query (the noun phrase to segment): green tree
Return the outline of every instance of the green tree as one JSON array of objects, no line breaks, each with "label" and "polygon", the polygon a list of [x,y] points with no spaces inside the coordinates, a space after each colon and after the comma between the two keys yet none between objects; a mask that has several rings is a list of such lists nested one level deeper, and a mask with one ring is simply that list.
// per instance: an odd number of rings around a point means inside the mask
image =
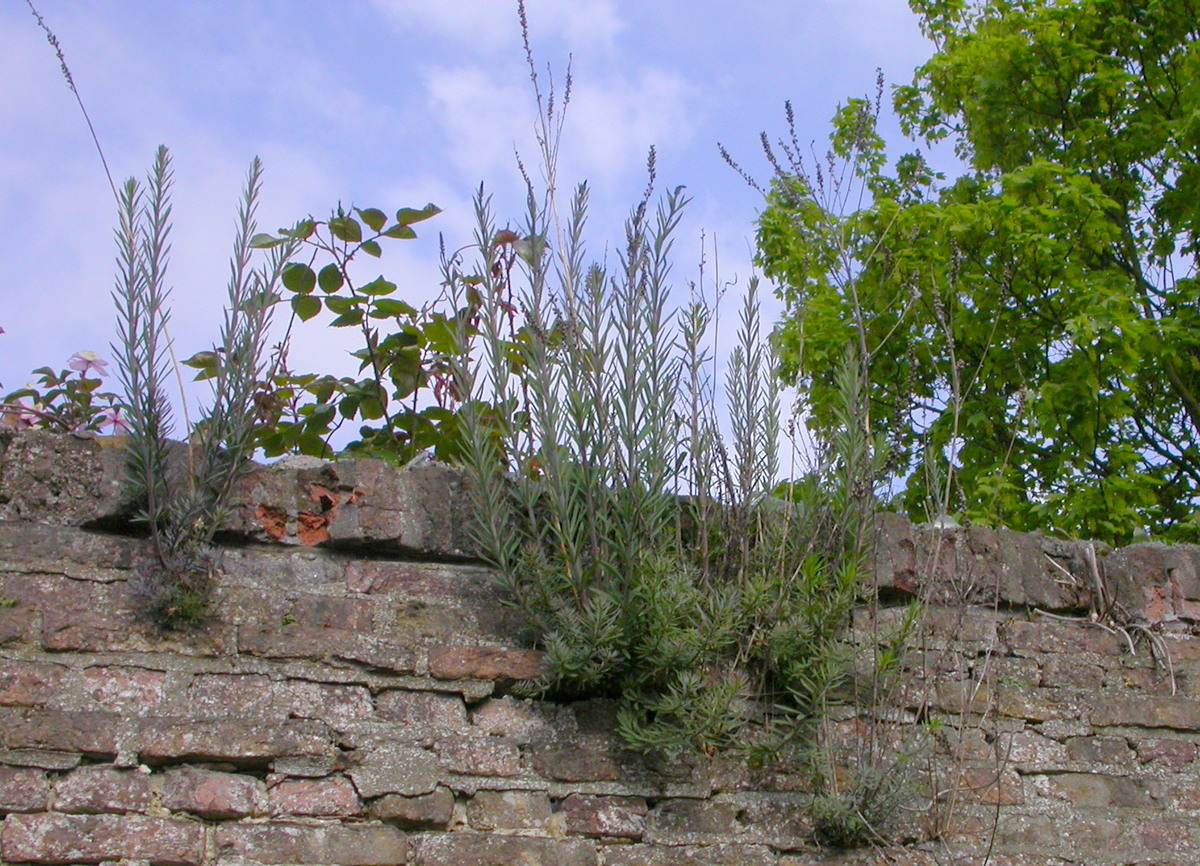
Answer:
[{"label": "green tree", "polygon": [[785,374],[800,381],[813,425],[830,429],[836,366],[847,342],[857,342],[869,368],[872,425],[892,438],[897,482],[909,513],[959,512],[971,520],[1125,541],[1139,528],[1190,538],[1200,532],[1200,285],[1196,278],[1200,193],[1200,5],[1195,0],[910,0],[937,52],[893,98],[903,130],[915,141],[952,141],[967,170],[953,181],[932,172],[917,152],[888,165],[876,124],[880,101],[852,100],[835,115],[830,159],[809,170],[795,136],[767,149],[777,171],[759,227],[759,258],[789,306],[777,333]]}]

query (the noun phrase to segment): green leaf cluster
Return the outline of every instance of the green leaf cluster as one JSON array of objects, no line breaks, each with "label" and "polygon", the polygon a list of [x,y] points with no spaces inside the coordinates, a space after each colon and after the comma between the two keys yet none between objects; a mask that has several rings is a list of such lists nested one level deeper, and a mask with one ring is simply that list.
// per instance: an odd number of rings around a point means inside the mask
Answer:
[{"label": "green leaf cluster", "polygon": [[0,397],[0,427],[37,427],[62,432],[102,432],[106,427],[115,426],[120,415],[121,403],[117,394],[101,390],[104,381],[98,376],[89,376],[87,370],[66,369],[57,371],[47,366],[32,371],[35,381]]},{"label": "green leaf cluster", "polygon": [[871,424],[889,435],[896,457],[892,467],[904,508],[916,515],[956,511],[972,521],[1126,541],[1142,529],[1179,538],[1196,534],[1200,484],[1200,336],[1195,269],[1200,212],[1200,10],[1193,0],[1077,0],[1068,4],[1042,0],[922,1],[911,4],[938,50],[909,86],[896,88],[894,104],[905,131],[928,142],[949,140],[969,169],[950,181],[933,172],[918,151],[888,163],[869,101],[852,101],[835,116],[831,151],[851,169],[852,182],[837,188],[832,173],[810,172],[786,145],[759,227],[759,259],[789,306],[776,336],[785,374],[804,385],[804,405],[818,430],[833,430],[836,362],[847,343],[857,344],[869,362]]},{"label": "green leaf cluster", "polygon": [[[392,219],[379,208],[338,209],[325,221],[306,218],[289,230],[254,236],[252,246],[268,249],[289,241],[300,244],[296,254],[282,270],[282,287],[295,321],[308,322],[324,312],[332,316],[328,327],[357,329],[363,345],[350,354],[360,362],[358,378],[292,372],[286,365],[288,340],[281,345],[271,376],[262,383],[258,397],[261,412],[258,442],[268,457],[291,452],[331,457],[330,436],[346,422],[360,421],[358,437],[344,447],[345,452],[380,457],[402,465],[425,451],[450,462],[461,456],[461,403],[451,383],[450,364],[460,340],[473,339],[479,298],[470,292],[460,305],[448,305],[443,298],[421,310],[396,296],[400,286],[381,275],[366,282],[355,279],[353,264],[360,253],[373,259],[382,257],[382,241],[416,239],[415,225],[441,212],[431,203],[420,209],[399,208]],[[208,359],[197,357],[187,362],[203,370]]]}]

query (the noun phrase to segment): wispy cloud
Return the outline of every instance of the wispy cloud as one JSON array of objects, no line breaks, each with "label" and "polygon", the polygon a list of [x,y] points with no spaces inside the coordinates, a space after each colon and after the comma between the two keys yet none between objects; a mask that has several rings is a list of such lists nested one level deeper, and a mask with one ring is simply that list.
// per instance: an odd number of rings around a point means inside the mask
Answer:
[{"label": "wispy cloud", "polygon": [[[515,45],[518,31],[515,2],[494,0],[372,0],[399,31],[428,30],[470,46],[475,51],[511,51]],[[532,37],[560,40],[582,51],[610,48],[624,27],[611,0],[527,0],[526,4]]]}]

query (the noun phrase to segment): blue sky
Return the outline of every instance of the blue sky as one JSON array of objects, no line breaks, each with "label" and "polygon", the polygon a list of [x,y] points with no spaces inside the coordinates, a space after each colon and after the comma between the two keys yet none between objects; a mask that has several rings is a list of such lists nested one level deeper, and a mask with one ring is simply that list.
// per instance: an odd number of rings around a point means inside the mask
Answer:
[{"label": "blue sky", "polygon": [[[434,202],[445,210],[415,241],[392,245],[379,265],[414,304],[436,295],[438,232],[452,249],[470,241],[472,192],[482,182],[495,193],[500,218],[520,216],[514,147],[532,159],[534,110],[513,0],[359,0],[345,3],[263,0],[37,0],[38,9],[56,32],[117,181],[147,172],[157,144],[167,144],[174,158],[173,335],[180,358],[209,347],[219,327],[235,211],[247,166],[256,154],[266,163],[259,227],[273,229],[341,203],[392,209]],[[722,279],[748,278],[758,197],[720,160],[720,141],[748,168],[765,177],[757,134],[784,132],[783,102],[794,102],[800,134],[822,148],[829,118],[839,101],[873,91],[877,67],[891,83],[904,83],[931,52],[904,0],[527,0],[537,61],[561,74],[572,55],[575,89],[568,115],[561,179],[592,185],[591,248],[598,254],[620,237],[620,220],[645,186],[645,151],[656,145],[660,188],[686,185],[693,200],[679,237],[676,278],[682,286],[695,277],[702,233],[716,245]],[[57,60],[23,1],[8,0],[0,9],[0,207],[4,228],[0,235],[0,393],[19,386],[41,365],[60,367],[80,348],[111,357],[114,201],[82,117],[59,72]],[[297,333],[292,356],[295,368],[350,374],[349,336],[310,324]]]}]

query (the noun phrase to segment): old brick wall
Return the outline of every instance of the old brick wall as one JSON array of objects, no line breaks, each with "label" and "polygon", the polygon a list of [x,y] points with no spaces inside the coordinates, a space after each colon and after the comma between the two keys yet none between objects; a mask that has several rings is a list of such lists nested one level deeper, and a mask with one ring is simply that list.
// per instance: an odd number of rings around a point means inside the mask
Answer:
[{"label": "old brick wall", "polygon": [[[613,734],[614,707],[599,700],[557,704],[517,698],[512,685],[538,670],[538,654],[521,647],[518,614],[500,603],[486,570],[470,560],[465,504],[456,476],[435,464],[397,472],[375,461],[327,464],[295,459],[251,475],[226,537],[216,616],[200,633],[158,634],[136,612],[134,572],[144,544],[131,534],[120,486],[120,452],[100,441],[35,433],[0,437],[0,863],[341,864],[554,864],[695,866],[849,864],[1156,864],[1179,866],[1200,861],[1200,706],[1195,693],[1200,650],[1190,619],[1200,608],[1200,550],[1144,545],[1119,551],[983,529],[937,531],[885,517],[880,526],[875,578],[886,604],[913,594],[929,599],[895,702],[869,717],[845,712],[829,727],[830,744],[860,745],[871,738],[929,745],[912,753],[913,795],[900,822],[905,846],[853,852],[822,851],[813,843],[808,778],[783,766],[753,771],[728,756],[672,762],[622,751]],[[885,627],[900,609],[886,606],[860,611],[856,625],[863,635]]]}]

